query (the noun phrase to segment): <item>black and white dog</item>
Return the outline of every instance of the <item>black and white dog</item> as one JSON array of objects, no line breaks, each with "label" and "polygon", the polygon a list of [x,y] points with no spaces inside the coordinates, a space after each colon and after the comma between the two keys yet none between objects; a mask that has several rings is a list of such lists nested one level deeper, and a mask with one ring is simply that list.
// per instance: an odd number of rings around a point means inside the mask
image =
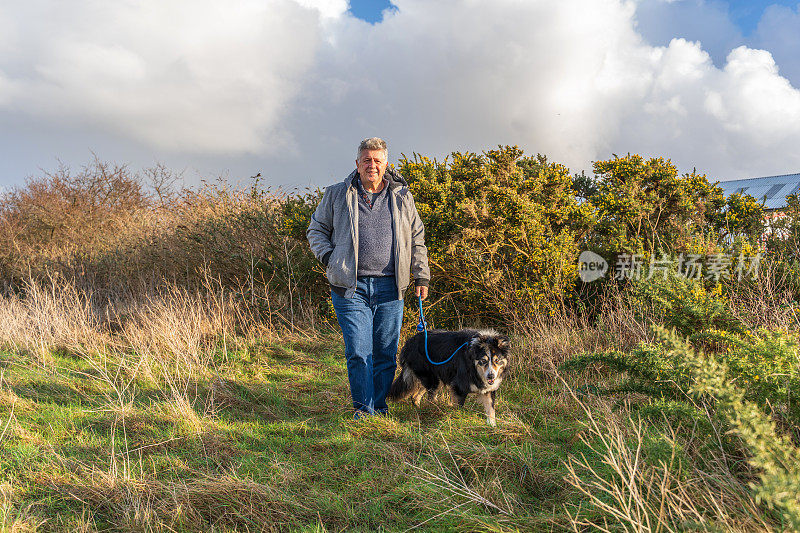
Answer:
[{"label": "black and white dog", "polygon": [[448,385],[459,406],[463,406],[469,393],[477,393],[479,400],[484,407],[488,424],[495,426],[495,394],[508,368],[508,355],[510,344],[508,337],[491,330],[467,330],[455,331],[433,330],[427,332],[428,354],[433,362],[440,362],[455,354],[446,364],[437,365],[431,364],[425,354],[425,332],[417,333],[405,343],[398,358],[401,371],[392,384],[388,398],[396,402],[410,397],[418,407],[426,391],[433,397],[440,383]]}]

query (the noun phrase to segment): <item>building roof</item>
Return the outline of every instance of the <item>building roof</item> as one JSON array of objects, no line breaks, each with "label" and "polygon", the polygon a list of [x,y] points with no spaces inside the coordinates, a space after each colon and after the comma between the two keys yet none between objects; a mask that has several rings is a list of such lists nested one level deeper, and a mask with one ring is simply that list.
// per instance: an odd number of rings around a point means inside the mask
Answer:
[{"label": "building roof", "polygon": [[769,210],[780,209],[786,207],[786,196],[795,193],[800,193],[800,173],[763,177],[718,182],[718,186],[722,188],[726,196],[739,192],[752,196],[759,202],[764,201],[764,209]]}]

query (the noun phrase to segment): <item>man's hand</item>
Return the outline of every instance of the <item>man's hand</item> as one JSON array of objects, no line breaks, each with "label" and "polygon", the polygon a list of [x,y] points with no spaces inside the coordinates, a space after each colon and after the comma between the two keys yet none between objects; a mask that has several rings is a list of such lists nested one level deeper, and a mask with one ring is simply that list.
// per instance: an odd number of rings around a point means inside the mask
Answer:
[{"label": "man's hand", "polygon": [[416,289],[416,296],[421,296],[422,300],[426,299],[428,295],[428,287],[426,286],[418,286],[414,289]]}]

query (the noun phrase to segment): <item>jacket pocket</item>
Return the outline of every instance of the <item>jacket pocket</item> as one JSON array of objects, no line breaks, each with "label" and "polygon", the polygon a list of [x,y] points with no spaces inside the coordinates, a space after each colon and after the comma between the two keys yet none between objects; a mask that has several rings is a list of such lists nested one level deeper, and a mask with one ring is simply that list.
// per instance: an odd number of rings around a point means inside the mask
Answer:
[{"label": "jacket pocket", "polygon": [[328,261],[326,269],[326,274],[329,284],[340,287],[350,287],[352,284],[351,276],[349,274],[350,270],[347,264],[347,259],[346,246],[340,244],[335,246]]}]

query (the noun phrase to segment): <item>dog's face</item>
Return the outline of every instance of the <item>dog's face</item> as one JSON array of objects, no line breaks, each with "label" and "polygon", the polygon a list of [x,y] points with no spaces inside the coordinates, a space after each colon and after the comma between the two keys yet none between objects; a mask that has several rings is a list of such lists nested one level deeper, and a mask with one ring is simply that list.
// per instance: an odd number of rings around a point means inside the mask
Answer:
[{"label": "dog's face", "polygon": [[496,388],[501,380],[503,375],[508,367],[508,354],[510,347],[510,343],[507,336],[494,332],[481,332],[479,336],[472,340],[472,350],[476,371],[488,389],[492,389]]}]

